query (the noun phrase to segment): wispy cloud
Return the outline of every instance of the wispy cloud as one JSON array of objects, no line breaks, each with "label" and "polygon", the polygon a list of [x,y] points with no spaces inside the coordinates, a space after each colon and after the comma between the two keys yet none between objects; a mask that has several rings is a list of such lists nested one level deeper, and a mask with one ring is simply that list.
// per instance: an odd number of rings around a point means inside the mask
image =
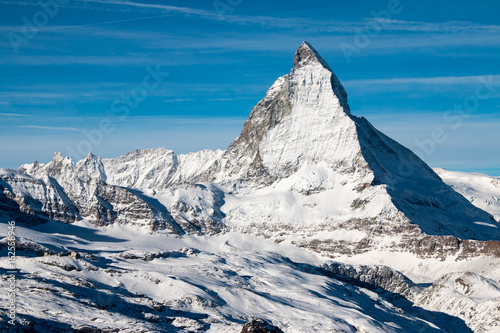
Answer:
[{"label": "wispy cloud", "polygon": [[[47,32],[62,30],[67,30],[75,28],[91,27],[96,26],[106,25],[120,23],[124,23],[143,20],[147,20],[157,18],[166,17],[172,15],[153,15],[155,16],[150,16],[134,18],[120,20],[116,20],[100,22],[86,24],[74,25],[61,25],[44,27],[38,28],[38,31]],[[0,33],[7,34],[14,32],[21,32],[22,27],[17,26],[13,27],[0,27]]]},{"label": "wispy cloud", "polygon": [[78,128],[70,127],[59,127],[47,126],[29,125],[22,125],[19,127],[23,128],[38,129],[46,130],[63,131],[74,131],[81,132],[82,130]]},{"label": "wispy cloud", "polygon": [[[0,97],[7,106],[32,105],[61,105],[65,103],[73,101],[86,102],[93,102],[101,100],[108,100],[112,101],[129,88],[132,84],[128,85],[124,83],[117,83],[113,84],[105,82],[101,84],[73,83],[63,84],[38,84],[19,86],[15,88],[20,89],[24,89],[25,91],[15,90],[17,91],[4,91],[0,92]],[[50,91],[58,91],[56,94]]]},{"label": "wispy cloud", "polygon": [[133,65],[144,66],[149,64],[156,59],[148,58],[146,55],[130,54],[129,55],[117,56],[78,56],[70,55],[42,56],[38,55],[30,56],[24,56],[0,58],[0,64],[14,64],[36,66],[52,65],[56,64],[61,66],[64,65],[102,65],[100,66],[109,65]]},{"label": "wispy cloud", "polygon": [[193,100],[190,98],[175,98],[173,99],[166,99],[162,100],[162,102],[171,103],[172,103],[189,102]]},{"label": "wispy cloud", "polygon": [[[82,0],[80,1],[73,1],[63,6],[69,7],[102,10],[128,12],[135,9],[143,13],[163,13],[159,15],[78,25],[70,26],[52,26],[39,29],[43,31],[66,29],[78,27],[104,25],[171,16],[177,14],[193,17],[242,25],[257,25],[274,28],[280,28],[318,32],[357,33],[371,21],[380,23],[380,29],[388,31],[429,32],[443,32],[447,33],[454,32],[500,32],[500,25],[486,25],[463,21],[448,21],[435,23],[416,21],[409,21],[393,19],[379,19],[370,17],[367,11],[367,19],[355,21],[312,20],[308,18],[298,17],[287,18],[272,16],[233,15],[229,13],[222,15],[218,14],[215,9],[211,10],[190,7],[120,0]],[[38,5],[38,1],[3,1],[3,3],[21,5]],[[0,28],[0,32],[5,30]]]},{"label": "wispy cloud", "polygon": [[13,91],[9,92],[0,92],[0,98],[4,98],[3,99],[11,97],[14,98],[59,98],[64,96],[65,95],[59,93],[45,92],[28,92],[16,91]]},{"label": "wispy cloud", "polygon": [[500,31],[500,25],[487,25],[464,21],[448,21],[435,23],[418,21],[409,21],[393,19],[388,20],[384,19],[370,18],[371,21],[379,22],[386,30],[420,32],[473,32],[496,31]]},{"label": "wispy cloud", "polygon": [[[2,91],[0,94],[0,98],[11,106],[26,105],[54,105],[63,101],[67,101],[77,99],[77,98],[82,99],[81,95],[73,92],[64,92],[54,93],[50,92],[30,91]],[[26,86],[22,88],[26,89]]]},{"label": "wispy cloud", "polygon": [[[64,29],[87,26],[103,25],[147,19],[158,17],[166,17],[175,14],[194,16],[205,19],[240,24],[256,24],[277,27],[291,27],[296,26],[301,20],[303,25],[307,25],[309,21],[305,20],[262,16],[256,16],[220,15],[215,10],[208,10],[196,8],[157,4],[128,1],[98,0],[85,0],[83,1],[75,1],[62,5],[66,7],[81,8],[81,3],[85,3],[87,9],[109,10],[127,12],[132,8],[139,9],[139,11],[145,13],[157,12],[164,13],[160,15],[131,19],[103,22],[88,24],[69,26],[47,27],[40,29],[42,31]],[[21,5],[37,5],[37,2],[15,1],[3,1],[3,3]],[[106,9],[102,6],[108,6]]]},{"label": "wispy cloud", "polygon": [[[230,23],[247,25],[256,24],[264,26],[287,28],[290,28],[300,26],[306,26],[312,23],[312,21],[301,18],[287,18],[263,16],[247,16],[224,14],[226,15],[221,15],[214,10],[210,10],[188,7],[184,7],[168,5],[146,3],[130,1],[98,0],[88,0],[88,3],[101,4],[116,6],[119,10],[127,7],[131,7],[148,10],[155,10],[171,14],[180,14],[199,17],[210,20],[222,21]],[[341,28],[339,23],[338,27],[339,31],[346,31],[347,25],[343,23]]]},{"label": "wispy cloud", "polygon": [[273,27],[290,28],[300,28],[312,31],[325,32],[347,32],[356,33],[360,27],[366,26],[366,21],[372,21],[379,22],[382,30],[401,31],[439,32],[488,31],[500,31],[500,25],[483,25],[472,22],[454,21],[449,21],[437,23],[433,23],[417,21],[408,21],[392,19],[379,19],[370,17],[364,20],[351,22],[341,21],[321,21],[298,17],[292,18],[261,16],[223,15],[219,15],[214,11],[195,8],[137,2],[132,1],[102,0],[86,0],[87,3],[104,4],[125,7],[132,7],[144,9],[155,9],[164,12],[198,16],[207,19],[223,21],[239,24],[256,24]]},{"label": "wispy cloud", "polygon": [[500,84],[500,75],[475,75],[473,76],[447,76],[433,77],[411,78],[397,78],[375,79],[368,79],[348,80],[344,81],[344,85],[349,86],[379,85],[389,85],[412,84],[437,85],[459,85],[470,84],[477,85],[482,80],[486,79],[494,84]]},{"label": "wispy cloud", "polygon": [[216,101],[223,102],[232,101],[235,99],[233,98],[220,97],[218,98],[209,98],[208,101]]},{"label": "wispy cloud", "polygon": [[30,116],[25,114],[9,113],[0,113],[0,116],[6,116],[21,117]]},{"label": "wispy cloud", "polygon": [[158,9],[164,12],[180,13],[193,15],[206,16],[213,16],[216,12],[209,11],[202,9],[187,7],[174,6],[170,5],[158,4],[144,3],[131,1],[127,1],[119,0],[120,1],[112,0],[84,0],[87,4],[94,3],[99,4],[103,4],[132,7],[154,9]]},{"label": "wispy cloud", "polygon": [[[205,57],[195,56],[193,51],[210,53],[223,50],[238,51],[266,51],[289,52],[295,48],[298,40],[295,36],[266,35],[233,37],[216,35],[212,38],[185,37],[177,36],[166,41],[160,38],[155,38],[154,33],[140,32],[123,32],[109,32],[109,38],[121,38],[129,44],[137,42],[141,50],[147,50],[151,52],[125,52],[119,55],[114,54],[86,55],[63,54],[39,55],[15,55],[0,57],[0,65],[45,66],[50,65],[131,66],[147,66],[152,64],[169,65],[186,65],[223,62],[236,62],[235,58],[222,54],[213,55]],[[469,57],[473,56],[492,57],[498,55],[494,51],[500,46],[500,34],[481,34],[459,33],[461,34],[380,35],[358,54],[352,55],[361,57],[373,54],[389,54],[402,53],[410,51],[423,54],[430,54],[441,57],[449,54],[452,47],[457,47],[461,49],[453,49],[453,57]],[[311,37],[307,39],[323,52],[330,51],[343,55],[340,45],[344,43],[353,43],[353,36],[331,36]],[[491,53],[486,53],[476,48],[493,47]],[[100,38],[106,38],[106,31],[102,31]],[[60,40],[66,40],[67,36],[59,36]],[[29,47],[38,47],[37,43],[32,43]],[[60,44],[56,42],[43,46]],[[461,51],[467,48],[465,54]]]}]

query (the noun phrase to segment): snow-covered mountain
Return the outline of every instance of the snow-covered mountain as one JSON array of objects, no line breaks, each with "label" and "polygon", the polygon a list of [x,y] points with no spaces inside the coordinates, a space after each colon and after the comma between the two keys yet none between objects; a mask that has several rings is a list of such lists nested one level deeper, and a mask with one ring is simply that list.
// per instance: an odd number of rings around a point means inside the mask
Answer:
[{"label": "snow-covered mountain", "polygon": [[[359,219],[366,221],[372,219],[383,226],[399,218],[398,225],[402,223],[413,224],[429,235],[451,235],[464,239],[500,239],[500,233],[492,216],[473,206],[448,186],[422,161],[411,152],[375,129],[366,119],[351,115],[345,91],[335,74],[309,43],[304,42],[297,51],[291,73],[278,79],[252,111],[239,137],[224,151],[205,151],[183,155],[164,149],[136,151],[115,159],[100,158],[90,154],[77,164],[57,153],[47,165],[35,163],[21,166],[17,173],[3,171],[5,184],[17,184],[9,195],[16,202],[16,195],[29,198],[29,186],[23,193],[21,182],[41,181],[45,188],[54,188],[54,195],[33,190],[34,204],[41,208],[39,213],[50,218],[55,214],[47,203],[55,201],[68,207],[58,219],[68,222],[86,218],[99,225],[117,222],[148,225],[152,229],[180,233],[216,233],[224,228],[218,225],[247,227],[250,215],[263,223],[295,225],[303,223],[307,215],[308,224],[335,224]],[[176,192],[186,188],[200,192],[191,200],[180,201]],[[180,215],[177,205],[193,211],[190,217],[184,215],[176,219],[172,214]],[[24,200],[21,210],[37,210]],[[192,186],[200,183],[212,185],[202,188]],[[133,213],[141,210],[146,214],[146,218]],[[218,213],[223,204],[221,195],[225,202],[223,214]],[[207,213],[205,203],[213,210],[213,214]],[[262,216],[246,213],[258,210]],[[275,199],[270,202],[266,197],[270,193]],[[222,214],[233,217],[222,221]],[[232,209],[234,200],[239,209]]]},{"label": "snow-covered mountain", "polygon": [[[327,63],[310,44],[304,42],[295,53],[293,70],[277,80],[253,109],[238,138],[224,151],[204,151],[182,155],[166,149],[138,150],[114,159],[89,155],[77,163],[56,153],[51,163],[22,165],[18,170],[0,169],[0,215],[4,220],[13,219],[33,229],[22,229],[31,258],[23,259],[22,270],[34,276],[60,274],[67,278],[67,286],[60,286],[53,301],[60,302],[65,290],[79,286],[84,295],[99,281],[103,293],[114,291],[120,295],[113,303],[125,317],[114,323],[125,329],[131,319],[140,321],[145,330],[157,330],[161,327],[222,331],[240,330],[245,321],[258,316],[267,319],[286,331],[409,332],[445,331],[454,326],[464,333],[471,329],[493,332],[499,328],[495,314],[483,315],[499,305],[499,296],[484,290],[496,290],[500,276],[500,229],[493,206],[477,205],[449,173],[437,172],[453,189],[413,153],[376,129],[365,119],[352,115],[344,88]],[[79,326],[82,320],[74,317],[80,311],[94,312],[100,302],[90,301],[80,305],[76,298],[68,300],[67,325]],[[86,258],[51,257],[68,249],[88,254]],[[94,326],[103,328],[113,310],[106,306]],[[35,281],[24,280],[24,288],[50,288]],[[143,278],[160,282],[146,288],[136,285]],[[168,307],[169,314],[151,310],[151,303]],[[173,246],[194,247],[196,252],[174,251]],[[248,242],[254,242],[267,249],[249,251]],[[180,270],[167,279],[167,271],[173,264]],[[142,235],[140,243],[134,243],[131,229]],[[24,308],[36,322],[36,316],[27,302]],[[328,307],[319,316],[314,303]],[[472,310],[461,311],[458,298]],[[51,309],[43,318],[56,321]],[[300,253],[300,261],[290,257],[289,252]],[[301,284],[321,287],[292,289]],[[483,187],[475,187],[482,201]],[[213,248],[222,241],[231,246]],[[187,311],[173,320],[175,311]],[[53,255],[49,258],[37,256],[44,252]],[[37,301],[41,303],[47,295],[41,293]],[[193,276],[180,272],[192,269]],[[86,239],[77,232],[91,234]],[[142,300],[133,295],[146,294]],[[172,289],[178,296],[168,295]],[[212,278],[203,280],[204,273]],[[416,312],[413,305],[423,308]],[[54,221],[69,223],[72,227]]]},{"label": "snow-covered mountain", "polygon": [[449,185],[457,192],[461,194],[474,205],[492,214],[496,220],[496,221],[500,223],[500,177],[494,177],[479,173],[475,173],[452,171],[439,168],[434,168],[435,172],[440,176],[445,183]]}]

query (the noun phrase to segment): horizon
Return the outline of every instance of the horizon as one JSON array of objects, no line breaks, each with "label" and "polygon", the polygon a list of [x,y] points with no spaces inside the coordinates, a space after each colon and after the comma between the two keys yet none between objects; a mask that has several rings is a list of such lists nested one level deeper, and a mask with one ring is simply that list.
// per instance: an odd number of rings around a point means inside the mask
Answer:
[{"label": "horizon", "polygon": [[[303,40],[308,41],[328,63],[345,87],[353,116],[365,117],[378,129],[414,152],[430,166],[457,171],[479,172],[500,177],[500,65],[497,60],[500,47],[499,3],[492,1],[471,5],[441,1],[433,4],[434,12],[427,11],[430,1],[415,3],[408,1],[361,1],[357,5],[316,1],[307,9],[296,10],[287,2],[279,1],[272,3],[240,1],[193,1],[188,5],[176,0],[167,5],[157,1],[91,1],[70,1],[53,8],[42,8],[37,1],[0,1],[2,22],[0,28],[2,34],[0,64],[3,72],[0,105],[1,137],[0,168],[17,169],[20,165],[36,161],[48,163],[56,151],[76,162],[91,152],[95,155],[111,158],[139,149],[163,147],[180,154],[207,149],[226,149],[238,135],[252,108],[277,78],[288,73],[293,66],[293,55]],[[29,23],[40,26],[29,31]]]}]

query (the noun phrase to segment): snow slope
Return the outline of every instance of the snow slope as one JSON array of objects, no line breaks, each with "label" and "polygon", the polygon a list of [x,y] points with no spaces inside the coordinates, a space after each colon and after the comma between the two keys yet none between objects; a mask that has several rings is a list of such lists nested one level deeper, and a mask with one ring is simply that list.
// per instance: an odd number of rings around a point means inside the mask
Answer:
[{"label": "snow slope", "polygon": [[[368,284],[361,286],[355,278],[365,281],[370,281],[362,277],[333,276],[321,268],[322,264],[331,263],[328,259],[309,253],[294,246],[278,244],[258,237],[236,233],[228,233],[218,236],[187,236],[182,239],[160,234],[149,234],[140,229],[121,226],[98,227],[82,222],[66,225],[54,221],[32,228],[17,227],[17,235],[32,244],[40,244],[53,255],[37,256],[32,250],[18,251],[17,300],[19,318],[28,321],[37,332],[44,332],[89,327],[102,329],[113,328],[125,332],[171,332],[175,331],[240,332],[243,324],[254,318],[262,318],[288,332],[445,332],[453,328],[457,332],[467,332],[465,323],[461,320],[442,313],[437,315],[430,311],[413,309],[410,302]],[[56,255],[67,250],[78,251],[80,258]],[[8,266],[8,258],[1,257],[0,266],[4,273]],[[0,223],[0,232],[6,234],[6,224]],[[8,283],[2,278],[2,288]],[[488,294],[489,300],[496,296]]]},{"label": "snow slope", "polygon": [[454,190],[461,194],[468,200],[477,207],[482,209],[492,214],[495,218],[497,222],[500,222],[500,177],[494,177],[479,173],[472,173],[446,170],[441,168],[434,168],[435,172],[442,178],[444,182],[451,186]]}]

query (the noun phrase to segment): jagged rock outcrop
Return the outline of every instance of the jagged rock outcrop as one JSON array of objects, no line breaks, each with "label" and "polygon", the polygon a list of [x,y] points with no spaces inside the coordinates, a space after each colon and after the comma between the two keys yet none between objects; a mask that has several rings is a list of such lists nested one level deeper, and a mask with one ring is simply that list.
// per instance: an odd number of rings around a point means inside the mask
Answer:
[{"label": "jagged rock outcrop", "polygon": [[283,333],[283,331],[277,327],[274,326],[270,324],[264,320],[259,318],[252,320],[244,325],[242,330],[241,333]]},{"label": "jagged rock outcrop", "polygon": [[0,169],[0,213],[18,221],[26,223],[30,225],[42,223],[49,219],[65,222],[72,222],[81,219],[79,211],[74,203],[66,194],[63,188],[52,178],[48,176],[37,178],[8,169]]},{"label": "jagged rock outcrop", "polygon": [[411,280],[401,273],[386,266],[371,266],[361,265],[357,266],[349,265],[337,262],[330,262],[322,265],[321,267],[327,274],[331,274],[334,276],[348,278],[363,286],[368,286],[374,288],[381,288],[384,290],[410,298],[415,293],[418,291],[415,285]]}]

